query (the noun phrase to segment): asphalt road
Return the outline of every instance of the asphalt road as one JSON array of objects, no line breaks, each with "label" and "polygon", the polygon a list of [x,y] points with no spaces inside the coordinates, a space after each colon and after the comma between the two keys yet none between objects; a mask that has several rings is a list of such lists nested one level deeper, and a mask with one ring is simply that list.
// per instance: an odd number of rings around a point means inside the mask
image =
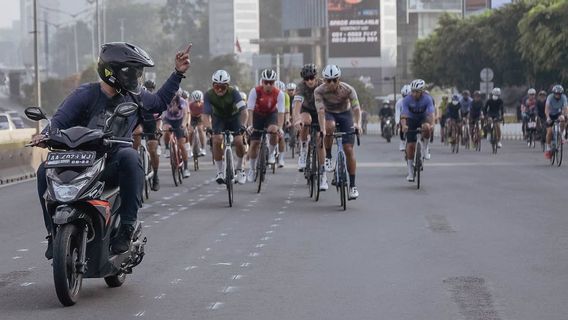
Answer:
[{"label": "asphalt road", "polygon": [[164,162],[161,170],[162,190],[153,194],[140,213],[148,239],[147,256],[121,288],[108,289],[102,279],[86,279],[78,305],[62,308],[55,295],[50,263],[43,258],[45,233],[33,181],[0,188],[0,319],[282,319],[355,319],[432,320],[565,319],[568,312],[568,217],[565,204],[567,169],[548,166],[540,152],[528,149],[520,142],[507,142],[498,155],[490,155],[486,143],[481,154],[470,151],[451,154],[448,148],[435,144],[432,148],[432,159],[425,164],[422,190],[405,181],[405,168],[396,144],[388,144],[373,136],[365,137],[357,150],[359,167],[357,180],[361,195],[358,200],[349,202],[347,212],[340,211],[338,195],[333,188],[323,194],[319,203],[309,200],[302,176],[288,160],[288,167],[270,176],[262,194],[256,194],[253,185],[237,186],[235,208],[228,208],[225,190],[213,182],[213,168],[208,157],[202,164],[202,171],[196,172],[179,187],[174,187]]}]

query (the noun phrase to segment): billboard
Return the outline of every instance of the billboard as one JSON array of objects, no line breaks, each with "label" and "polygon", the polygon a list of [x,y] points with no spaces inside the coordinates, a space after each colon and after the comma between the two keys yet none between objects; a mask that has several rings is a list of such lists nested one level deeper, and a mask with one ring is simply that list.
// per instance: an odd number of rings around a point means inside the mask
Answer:
[{"label": "billboard", "polygon": [[381,48],[380,45],[380,0],[328,0],[328,54],[329,58],[351,58],[380,57]]}]

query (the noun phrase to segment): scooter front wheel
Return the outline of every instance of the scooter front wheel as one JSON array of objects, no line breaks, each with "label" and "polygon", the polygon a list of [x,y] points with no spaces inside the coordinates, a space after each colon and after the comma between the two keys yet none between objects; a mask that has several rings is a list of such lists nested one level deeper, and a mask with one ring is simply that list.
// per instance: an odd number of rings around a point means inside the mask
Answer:
[{"label": "scooter front wheel", "polygon": [[83,275],[81,269],[83,269],[80,261],[83,239],[83,232],[75,225],[71,224],[67,224],[60,227],[54,241],[53,264],[53,271],[55,288],[59,300],[65,306],[69,306],[73,305],[77,302],[82,283]]}]

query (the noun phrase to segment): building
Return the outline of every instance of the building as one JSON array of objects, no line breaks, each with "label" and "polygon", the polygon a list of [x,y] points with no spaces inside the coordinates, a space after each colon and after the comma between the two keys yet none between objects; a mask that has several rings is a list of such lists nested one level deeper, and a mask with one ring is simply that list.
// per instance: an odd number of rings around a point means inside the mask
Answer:
[{"label": "building", "polygon": [[[210,53],[212,57],[230,54],[237,54],[240,61],[252,65],[252,56],[259,53],[259,44],[250,41],[259,39],[259,0],[218,0],[209,2],[209,31]],[[214,23],[218,21],[223,23]]]}]

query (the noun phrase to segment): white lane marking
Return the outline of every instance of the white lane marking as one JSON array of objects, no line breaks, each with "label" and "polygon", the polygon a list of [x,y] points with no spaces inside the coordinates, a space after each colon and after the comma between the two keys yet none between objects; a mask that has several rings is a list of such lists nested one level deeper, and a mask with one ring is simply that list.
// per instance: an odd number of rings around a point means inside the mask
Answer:
[{"label": "white lane marking", "polygon": [[141,311],[137,313],[133,316],[138,317],[143,317],[145,315],[145,311]]},{"label": "white lane marking", "polygon": [[267,241],[273,238],[266,236],[268,237],[264,237],[259,240],[263,241]]},{"label": "white lane marking", "polygon": [[225,233],[221,233],[220,236],[223,237],[227,236],[229,234]]},{"label": "white lane marking", "polygon": [[284,220],[281,218],[275,218],[274,221],[278,222]]},{"label": "white lane marking", "polygon": [[287,203],[285,204],[291,204],[295,201],[288,200],[284,201]]},{"label": "white lane marking", "polygon": [[144,225],[144,228],[149,228],[152,226],[150,225]]},{"label": "white lane marking", "polygon": [[206,256],[201,256],[200,259],[202,260],[206,260]]},{"label": "white lane marking", "polygon": [[238,274],[234,275],[233,274],[232,280],[240,280],[244,277],[242,275]]},{"label": "white lane marking", "polygon": [[155,225],[156,224],[160,223],[160,221],[154,221]]},{"label": "white lane marking", "polygon": [[189,267],[185,267],[184,270],[187,271],[193,270],[199,268],[196,266],[187,266]]},{"label": "white lane marking", "polygon": [[240,266],[240,267],[245,268],[249,267],[251,264],[252,263],[246,262],[244,264],[243,262]]},{"label": "white lane marking", "polygon": [[170,218],[170,216],[163,216],[165,217],[161,217],[160,220],[166,220]]},{"label": "white lane marking", "polygon": [[163,299],[166,295],[165,293],[161,293],[160,295],[154,297],[154,299],[159,300]]},{"label": "white lane marking", "polygon": [[189,190],[193,191],[197,189],[197,187],[193,187]]},{"label": "white lane marking", "polygon": [[151,216],[158,217],[162,214],[157,213],[155,214],[154,214]]},{"label": "white lane marking", "polygon": [[211,251],[211,248],[206,248],[205,251],[207,252]]},{"label": "white lane marking", "polygon": [[288,206],[283,206],[282,209],[284,210],[288,208]]},{"label": "white lane marking", "polygon": [[46,244],[49,242],[46,240],[39,242],[42,244]]},{"label": "white lane marking", "polygon": [[266,231],[265,234],[271,234],[275,231],[272,230],[268,230],[270,231]]},{"label": "white lane marking", "polygon": [[231,262],[228,262],[224,263],[216,263],[215,266],[232,266],[232,263]]},{"label": "white lane marking", "polygon": [[237,291],[237,287],[232,286],[228,286],[226,287],[221,291],[225,294],[232,293]]},{"label": "white lane marking", "polygon": [[245,209],[241,209],[241,211],[246,212],[250,212],[250,209],[244,208]]},{"label": "white lane marking", "polygon": [[221,308],[224,304],[225,303],[219,302],[214,302],[216,303],[212,303],[209,307],[209,310],[217,310]]},{"label": "white lane marking", "polygon": [[188,207],[184,207],[186,206],[182,207],[178,210],[180,211],[184,211],[188,209]]},{"label": "white lane marking", "polygon": [[254,199],[249,201],[249,202],[253,203],[257,203],[258,201],[258,199]]},{"label": "white lane marking", "polygon": [[219,243],[223,241],[221,239],[217,239],[216,238],[215,243]]},{"label": "white lane marking", "polygon": [[256,205],[252,204],[248,204],[247,207],[253,207]]},{"label": "white lane marking", "polygon": [[20,286],[22,287],[26,287],[30,286],[34,284],[34,282],[23,282],[25,283],[21,283]]},{"label": "white lane marking", "polygon": [[172,212],[168,215],[170,216],[174,216],[180,213],[178,212]]},{"label": "white lane marking", "polygon": [[23,257],[19,256],[15,256],[11,258],[14,260],[20,259]]},{"label": "white lane marking", "polygon": [[175,197],[177,197],[181,194],[178,193],[174,193],[173,196]]},{"label": "white lane marking", "polygon": [[179,279],[175,279],[170,282],[170,283],[174,285],[178,284],[183,280],[181,279],[177,278]]},{"label": "white lane marking", "polygon": [[276,228],[280,226],[279,224],[273,224],[269,227],[274,228]]},{"label": "white lane marking", "polygon": [[258,257],[260,254],[257,252],[252,252],[247,256],[252,257]]},{"label": "white lane marking", "polygon": [[24,249],[26,248],[22,249],[18,249],[17,252],[27,252],[30,250],[28,249]]},{"label": "white lane marking", "polygon": [[262,243],[258,244],[257,243],[256,248],[262,248],[266,245]]},{"label": "white lane marking", "polygon": [[172,197],[174,196],[164,196],[166,197],[162,197],[162,199],[168,201],[174,198]]},{"label": "white lane marking", "polygon": [[30,267],[26,269],[29,271],[33,270],[37,267]]}]

